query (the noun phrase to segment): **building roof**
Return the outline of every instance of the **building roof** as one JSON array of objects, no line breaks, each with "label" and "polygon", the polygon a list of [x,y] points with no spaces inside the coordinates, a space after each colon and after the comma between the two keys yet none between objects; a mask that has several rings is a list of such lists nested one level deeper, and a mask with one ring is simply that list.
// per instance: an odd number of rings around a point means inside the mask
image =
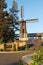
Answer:
[{"label": "building roof", "polygon": [[[43,33],[28,33],[28,37],[43,37]],[[19,38],[19,34],[18,34],[14,36],[18,37],[16,38]]]},{"label": "building roof", "polygon": [[43,36],[43,33],[28,33],[28,37],[38,37]]}]

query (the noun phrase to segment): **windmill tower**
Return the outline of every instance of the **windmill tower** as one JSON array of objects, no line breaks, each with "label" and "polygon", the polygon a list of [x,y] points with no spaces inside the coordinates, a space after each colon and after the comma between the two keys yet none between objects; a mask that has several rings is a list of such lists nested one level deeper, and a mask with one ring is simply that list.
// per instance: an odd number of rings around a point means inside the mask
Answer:
[{"label": "windmill tower", "polygon": [[26,21],[22,21],[21,23],[20,21],[20,38],[27,38],[27,34],[26,27]]},{"label": "windmill tower", "polygon": [[20,28],[20,38],[27,38],[27,34],[26,27],[26,21],[23,20],[24,13],[23,12],[24,7],[22,5],[21,8],[21,17]]},{"label": "windmill tower", "polygon": [[34,21],[38,21],[38,19],[33,19],[25,20],[23,19],[24,15],[24,8],[25,7],[21,6],[21,16],[20,27],[20,35],[19,40],[28,40],[26,27],[26,22],[29,22],[27,23]]}]

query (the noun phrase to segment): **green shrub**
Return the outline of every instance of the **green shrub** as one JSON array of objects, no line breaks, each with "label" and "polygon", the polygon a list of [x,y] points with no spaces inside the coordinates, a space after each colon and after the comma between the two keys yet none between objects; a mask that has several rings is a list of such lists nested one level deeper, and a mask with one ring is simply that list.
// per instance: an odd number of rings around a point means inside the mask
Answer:
[{"label": "green shrub", "polygon": [[1,44],[3,41],[1,37],[0,42]]},{"label": "green shrub", "polygon": [[23,65],[23,63],[20,59],[19,64],[19,65]]},{"label": "green shrub", "polygon": [[35,62],[30,65],[43,65],[43,53],[41,52],[43,52],[40,47],[40,50],[37,51],[37,54],[35,54],[32,56],[32,60]]},{"label": "green shrub", "polygon": [[27,43],[26,46],[25,50],[28,50],[29,48]]}]

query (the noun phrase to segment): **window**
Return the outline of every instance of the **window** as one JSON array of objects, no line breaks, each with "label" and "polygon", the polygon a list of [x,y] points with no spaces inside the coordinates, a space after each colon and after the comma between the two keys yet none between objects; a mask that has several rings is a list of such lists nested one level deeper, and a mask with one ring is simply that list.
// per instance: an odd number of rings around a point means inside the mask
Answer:
[{"label": "window", "polygon": [[24,34],[24,30],[23,28],[23,32]]}]

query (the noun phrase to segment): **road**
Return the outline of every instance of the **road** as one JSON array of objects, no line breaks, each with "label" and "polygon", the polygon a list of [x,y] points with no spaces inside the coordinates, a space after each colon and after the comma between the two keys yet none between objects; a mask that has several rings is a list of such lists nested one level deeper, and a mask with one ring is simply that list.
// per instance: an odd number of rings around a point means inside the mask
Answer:
[{"label": "road", "polygon": [[18,62],[21,60],[22,56],[30,54],[34,52],[35,51],[30,50],[32,51],[29,50],[28,51],[24,51],[14,52],[0,52],[0,65],[18,65]]}]

